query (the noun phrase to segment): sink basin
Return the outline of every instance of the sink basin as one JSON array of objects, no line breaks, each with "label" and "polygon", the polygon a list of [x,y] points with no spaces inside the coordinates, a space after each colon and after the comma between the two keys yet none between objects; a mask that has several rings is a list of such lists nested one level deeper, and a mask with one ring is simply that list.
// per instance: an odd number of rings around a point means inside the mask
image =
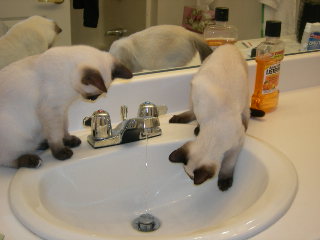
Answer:
[{"label": "sink basin", "polygon": [[[160,124],[164,135],[142,141],[102,149],[92,149],[85,140],[88,132],[79,132],[83,142],[79,148],[75,149],[73,158],[62,162],[53,159],[48,151],[43,154],[44,164],[40,169],[20,169],[12,180],[10,188],[10,203],[14,213],[24,226],[42,238],[50,240],[98,240],[102,239],[141,240],[145,239],[154,240],[193,240],[246,239],[262,231],[278,220],[289,208],[295,196],[297,188],[297,177],[296,172],[290,161],[282,154],[271,146],[248,135],[236,167],[233,187],[224,193],[218,190],[216,177],[196,187],[184,171],[182,165],[169,162],[168,157],[171,152],[193,137],[194,125],[172,124]],[[150,213],[160,219],[160,229],[147,233],[140,232],[132,228],[132,221],[143,213]]]}]

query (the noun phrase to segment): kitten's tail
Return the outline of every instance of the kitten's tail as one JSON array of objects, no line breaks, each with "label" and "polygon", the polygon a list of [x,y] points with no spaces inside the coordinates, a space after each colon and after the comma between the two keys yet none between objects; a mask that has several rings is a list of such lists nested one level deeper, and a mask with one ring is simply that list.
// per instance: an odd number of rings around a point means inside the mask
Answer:
[{"label": "kitten's tail", "polygon": [[265,114],[266,113],[262,110],[261,110],[250,108],[250,116],[253,117],[263,117]]},{"label": "kitten's tail", "polygon": [[197,36],[193,36],[192,39],[194,47],[196,48],[199,53],[201,61],[202,62],[213,52],[211,48],[206,44],[206,42],[199,37]]}]

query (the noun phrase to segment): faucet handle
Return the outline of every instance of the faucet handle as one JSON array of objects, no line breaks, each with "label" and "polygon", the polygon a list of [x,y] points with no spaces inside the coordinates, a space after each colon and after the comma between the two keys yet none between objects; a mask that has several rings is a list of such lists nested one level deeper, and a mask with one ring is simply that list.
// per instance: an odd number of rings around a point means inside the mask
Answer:
[{"label": "faucet handle", "polygon": [[100,109],[96,111],[95,111],[92,116],[91,119],[91,126],[92,136],[96,139],[103,139],[112,136],[112,128],[110,116],[108,112],[104,110]]},{"label": "faucet handle", "polygon": [[158,117],[158,111],[156,105],[148,101],[144,102],[139,105],[138,113],[138,117]]},{"label": "faucet handle", "polygon": [[166,113],[167,111],[167,107],[164,105],[158,105],[158,106],[152,103],[153,102],[146,101],[139,105],[138,113],[138,117],[158,117],[158,116]]}]

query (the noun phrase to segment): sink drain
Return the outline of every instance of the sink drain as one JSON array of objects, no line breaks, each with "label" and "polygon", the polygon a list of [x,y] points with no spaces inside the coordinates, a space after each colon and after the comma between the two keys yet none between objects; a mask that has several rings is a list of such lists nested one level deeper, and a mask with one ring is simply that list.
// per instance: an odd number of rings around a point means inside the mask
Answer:
[{"label": "sink drain", "polygon": [[141,215],[132,221],[132,224],[133,228],[139,231],[144,232],[151,232],[157,230],[160,226],[160,220],[153,216],[153,215],[147,213]]}]

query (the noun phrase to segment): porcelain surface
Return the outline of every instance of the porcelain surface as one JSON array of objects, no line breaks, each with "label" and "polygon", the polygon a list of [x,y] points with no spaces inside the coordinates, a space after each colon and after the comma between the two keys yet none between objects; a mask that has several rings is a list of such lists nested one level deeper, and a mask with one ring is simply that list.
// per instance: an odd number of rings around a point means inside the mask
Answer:
[{"label": "porcelain surface", "polygon": [[[9,191],[10,203],[14,213],[24,226],[42,238],[50,240],[62,239],[93,240],[104,239],[111,240],[122,239],[139,240],[143,239],[180,240],[245,239],[262,231],[278,220],[289,208],[295,196],[298,183],[296,172],[290,161],[280,152],[268,144],[249,136],[247,137],[236,167],[233,187],[224,193],[217,188],[217,178],[212,179],[199,186],[195,186],[185,173],[182,165],[169,162],[168,157],[171,152],[193,137],[194,125],[170,124],[162,123],[163,132],[162,136],[128,144],[93,150],[85,140],[87,132],[79,133],[83,141],[72,159],[62,162],[53,159],[48,151],[41,156],[46,161],[40,169],[20,169],[12,180]],[[131,222],[142,213],[151,213],[162,221],[159,229],[150,233],[142,233],[132,228]]]}]

